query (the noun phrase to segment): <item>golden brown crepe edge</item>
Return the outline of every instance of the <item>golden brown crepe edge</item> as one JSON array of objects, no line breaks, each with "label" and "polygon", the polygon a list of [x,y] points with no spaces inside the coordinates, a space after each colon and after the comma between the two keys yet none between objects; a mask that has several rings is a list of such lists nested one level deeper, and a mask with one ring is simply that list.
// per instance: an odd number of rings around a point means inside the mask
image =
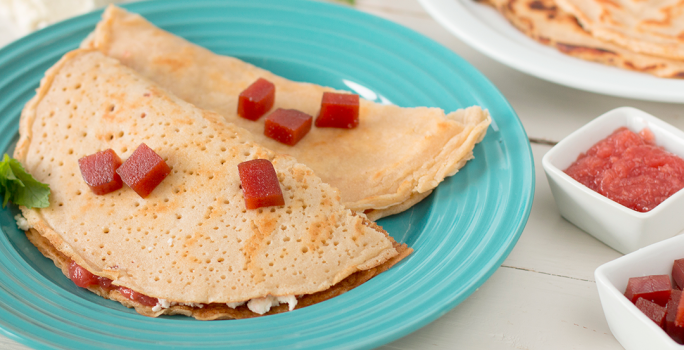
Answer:
[{"label": "golden brown crepe edge", "polygon": [[[17,143],[13,157],[23,164],[26,164],[26,158],[32,138],[32,125],[36,118],[36,108],[38,104],[48,92],[56,75],[68,61],[82,52],[82,50],[76,50],[67,53],[56,63],[47,70],[36,91],[36,95],[29,100],[22,111],[19,124],[19,131],[20,137]],[[47,225],[40,215],[40,208],[31,209],[21,206],[20,209],[31,227],[39,231],[43,237],[49,241],[51,245],[61,252],[67,252],[69,257],[81,266],[88,265],[79,255],[74,253],[70,246],[66,244],[60,235]],[[25,170],[30,172],[30,168]]]},{"label": "golden brown crepe edge", "polygon": [[[249,318],[275,314],[289,311],[287,303],[272,307],[270,311],[262,315],[253,312],[245,305],[239,306],[233,309],[224,304],[209,304],[202,307],[183,305],[173,305],[168,308],[154,312],[152,307],[144,305],[123,296],[116,290],[108,291],[96,285],[86,289],[102,297],[116,301],[129,308],[133,308],[142,315],[150,317],[157,317],[161,315],[171,315],[180,314],[202,320],[237,319]],[[295,309],[298,309],[325,301],[355,288],[381,273],[387,270],[411,254],[413,250],[405,244],[399,244],[390,236],[389,238],[398,254],[380,265],[366,270],[357,271],[331,287],[325,290],[312,294],[301,296]],[[52,245],[50,241],[44,237],[36,230],[32,228],[25,232],[29,240],[43,255],[52,260],[65,276],[69,278],[68,267],[71,260]],[[371,221],[369,225],[375,225]]]},{"label": "golden brown crepe edge", "polygon": [[[446,115],[447,121],[461,123],[465,130],[454,136],[445,144],[434,159],[426,163],[409,178],[400,185],[396,193],[370,197],[363,200],[351,203],[344,203],[345,206],[354,211],[364,212],[373,220],[402,212],[419,202],[430,194],[442,181],[458,172],[473,156],[472,152],[476,144],[482,141],[492,120],[488,110],[475,106],[457,110]],[[397,203],[399,199],[403,200]]]}]

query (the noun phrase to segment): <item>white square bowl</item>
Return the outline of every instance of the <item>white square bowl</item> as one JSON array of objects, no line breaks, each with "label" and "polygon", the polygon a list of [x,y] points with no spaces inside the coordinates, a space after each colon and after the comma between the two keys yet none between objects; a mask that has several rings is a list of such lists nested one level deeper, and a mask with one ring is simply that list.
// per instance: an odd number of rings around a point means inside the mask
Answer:
[{"label": "white square bowl", "polygon": [[638,277],[652,275],[671,275],[674,260],[684,258],[684,235],[680,235],[649,246],[609,262],[597,268],[595,272],[595,278],[599,295],[606,319],[611,331],[615,337],[626,350],[651,350],[655,349],[674,350],[684,350],[684,345],[679,345],[673,340],[657,325],[643,313],[623,295],[630,277]]},{"label": "white square bowl", "polygon": [[637,133],[644,128],[649,128],[655,136],[655,144],[684,159],[684,132],[643,111],[629,107],[622,107],[610,111],[598,117],[563,139],[544,156],[542,162],[551,190],[561,215],[570,222],[614,249],[625,254],[675,235],[684,230],[684,191],[679,191],[650,211],[645,213],[634,211],[615,202],[586,187],[563,172],[584,152],[619,128],[624,126]]}]

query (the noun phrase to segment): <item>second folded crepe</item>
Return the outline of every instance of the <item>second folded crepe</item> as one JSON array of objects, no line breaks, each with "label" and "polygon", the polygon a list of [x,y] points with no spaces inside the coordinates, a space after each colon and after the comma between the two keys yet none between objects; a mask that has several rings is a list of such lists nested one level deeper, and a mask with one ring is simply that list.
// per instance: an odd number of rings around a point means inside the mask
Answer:
[{"label": "second folded crepe", "polygon": [[446,114],[437,108],[403,108],[391,105],[384,105],[362,100],[360,110],[360,125],[355,129],[315,128],[294,147],[283,145],[263,135],[265,117],[256,122],[241,118],[236,114],[239,93],[260,77],[270,80],[276,87],[275,108],[297,109],[314,116],[318,113],[323,92],[333,89],[311,84],[290,81],[235,58],[218,55],[158,28],[140,16],[112,6],[106,10],[94,33],[83,43],[82,47],[95,48],[113,57],[187,101],[201,108],[216,111],[228,120],[252,132],[256,141],[277,153],[291,155],[314,170],[322,180],[339,189],[342,201],[349,209],[365,212],[372,220],[403,211],[425,198],[445,177],[453,175],[473,156],[472,151],[476,143],[482,139],[491,120],[487,111],[475,106]]}]

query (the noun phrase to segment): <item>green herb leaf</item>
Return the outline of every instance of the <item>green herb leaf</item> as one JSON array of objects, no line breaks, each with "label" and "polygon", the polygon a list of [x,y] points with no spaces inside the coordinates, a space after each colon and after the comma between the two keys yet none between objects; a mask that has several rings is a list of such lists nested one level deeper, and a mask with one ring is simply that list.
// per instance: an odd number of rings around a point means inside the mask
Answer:
[{"label": "green herb leaf", "polygon": [[31,208],[44,208],[49,206],[49,199],[50,190],[48,185],[39,182],[26,172],[20,162],[15,159],[10,158],[6,153],[0,165],[0,192],[3,198],[3,209],[9,201],[17,205],[22,205]]}]

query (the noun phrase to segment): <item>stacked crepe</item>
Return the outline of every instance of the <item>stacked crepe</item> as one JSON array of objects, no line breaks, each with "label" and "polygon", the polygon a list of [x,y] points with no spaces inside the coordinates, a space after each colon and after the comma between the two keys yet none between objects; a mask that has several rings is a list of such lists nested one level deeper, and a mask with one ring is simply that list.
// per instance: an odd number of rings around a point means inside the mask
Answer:
[{"label": "stacked crepe", "polygon": [[[251,302],[268,303],[267,315],[317,303],[350,290],[391,267],[412,252],[406,245],[398,244],[365,214],[376,218],[405,210],[429,194],[444,178],[456,172],[472,155],[473,146],[483,138],[491,117],[477,106],[449,113],[433,108],[401,108],[362,101],[358,130],[315,129],[295,147],[281,145],[262,136],[263,122],[245,121],[235,115],[237,94],[258,77],[266,77],[277,85],[276,107],[293,108],[315,114],[322,92],[331,89],[311,84],[292,82],[238,60],[217,55],[156,28],[141,17],[110,6],[96,30],[79,50],[67,54],[47,72],[34,98],[25,106],[20,123],[20,139],[14,155],[37,180],[51,185],[50,206],[43,209],[21,208],[30,228],[26,236],[66,274],[72,261],[98,276],[111,279],[113,284],[160,300],[156,306],[147,306],[127,298],[117,290],[91,286],[89,290],[133,308],[143,315],[182,314],[204,320],[253,317],[264,313],[251,308]],[[79,173],[78,158],[111,148],[124,160],[143,142],[159,153],[172,169],[171,173],[145,200],[126,187],[103,196],[93,195]],[[286,205],[246,210],[237,169],[238,163],[257,158],[269,159],[275,167]]]},{"label": "stacked crepe", "polygon": [[662,78],[684,78],[684,7],[684,3],[671,0],[662,1],[648,0],[644,1],[616,0],[607,1],[599,0],[481,0],[497,9],[515,26],[527,35],[544,44],[555,47],[562,52],[580,58],[630,70],[648,73]]}]

